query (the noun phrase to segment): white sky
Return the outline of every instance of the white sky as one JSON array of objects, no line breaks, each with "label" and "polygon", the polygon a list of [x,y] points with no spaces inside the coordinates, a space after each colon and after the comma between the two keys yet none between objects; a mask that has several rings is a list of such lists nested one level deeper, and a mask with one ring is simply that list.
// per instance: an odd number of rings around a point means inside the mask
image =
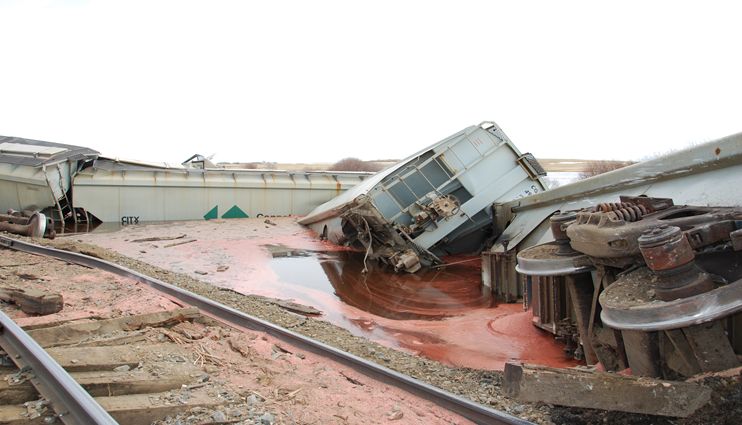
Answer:
[{"label": "white sky", "polygon": [[82,145],[122,158],[179,162],[195,153],[214,154],[217,161],[331,162],[350,155],[365,159],[402,158],[467,126],[494,119],[520,149],[542,157],[633,159],[742,131],[742,5],[705,1],[689,5],[675,1],[570,2],[484,1],[246,1],[0,1],[0,134]]}]

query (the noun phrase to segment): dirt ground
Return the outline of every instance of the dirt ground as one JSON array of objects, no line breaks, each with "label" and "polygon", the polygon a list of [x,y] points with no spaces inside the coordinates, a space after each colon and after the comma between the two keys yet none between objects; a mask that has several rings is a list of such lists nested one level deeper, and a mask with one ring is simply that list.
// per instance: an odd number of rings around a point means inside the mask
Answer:
[{"label": "dirt ground", "polygon": [[[238,423],[298,423],[302,424],[329,423],[351,424],[386,423],[392,420],[415,424],[466,424],[471,422],[398,389],[379,383],[324,358],[302,351],[259,332],[236,330],[220,324],[181,323],[170,332],[150,328],[141,341],[131,345],[132,352],[166,340],[174,340],[183,348],[206,382],[215,385],[211,389],[215,396],[230,397],[231,402],[217,409],[197,408],[185,414],[162,422],[169,424],[189,424],[234,421]],[[111,318],[176,309],[182,306],[144,285],[109,273],[2,248],[0,252],[0,280],[2,287],[29,288],[64,295],[64,308],[60,313],[31,317],[21,312],[17,305],[1,302],[0,308],[22,326],[37,326],[41,324],[72,320]],[[159,370],[148,372],[168,376],[168,369],[162,369],[163,362],[158,362]],[[148,360],[143,353],[142,362],[146,365]],[[175,364],[186,361],[176,357]]]},{"label": "dirt ground", "polygon": [[[264,297],[247,295],[202,281],[203,275],[192,273],[181,273],[148,264],[144,255],[137,259],[97,246],[82,242],[84,237],[72,236],[41,242],[61,248],[92,255],[112,261],[210,298],[255,316],[262,318],[373,361],[478,402],[540,424],[599,424],[607,423],[630,424],[670,424],[735,423],[730,413],[742,411],[742,392],[737,378],[715,382],[719,390],[714,395],[713,403],[686,420],[585,409],[577,409],[539,404],[519,403],[505,397],[502,391],[502,374],[497,371],[450,366],[381,345],[324,321],[298,315],[282,309]],[[409,417],[405,416],[401,423],[405,423]]]},{"label": "dirt ground", "polygon": [[477,256],[445,259],[457,264],[416,273],[394,273],[370,261],[364,274],[363,254],[321,240],[309,229],[299,225],[294,218],[283,217],[268,219],[241,219],[177,222],[126,226],[114,232],[79,234],[70,238],[115,251],[122,255],[238,293],[288,299],[321,310],[320,319],[385,346],[454,366],[485,370],[502,370],[506,361],[514,360],[557,367],[570,367],[579,363],[565,355],[562,345],[556,342],[551,334],[531,326],[531,312],[524,311],[521,304],[494,304],[491,293],[481,288],[481,259]]}]

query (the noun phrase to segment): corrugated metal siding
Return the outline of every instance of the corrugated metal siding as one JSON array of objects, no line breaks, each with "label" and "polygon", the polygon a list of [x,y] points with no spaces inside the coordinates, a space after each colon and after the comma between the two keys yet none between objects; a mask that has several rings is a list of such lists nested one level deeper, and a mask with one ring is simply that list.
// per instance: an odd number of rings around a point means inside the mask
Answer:
[{"label": "corrugated metal siding", "polygon": [[304,215],[317,206],[359,183],[370,174],[366,173],[311,173],[275,171],[239,170],[144,169],[138,168],[109,171],[110,167],[97,167],[82,171],[75,177],[73,187],[76,206],[84,208],[104,222],[118,222],[124,217],[137,217],[139,221],[157,221],[202,219],[216,208],[216,216],[221,218],[226,212],[236,207],[250,217],[269,216]]}]

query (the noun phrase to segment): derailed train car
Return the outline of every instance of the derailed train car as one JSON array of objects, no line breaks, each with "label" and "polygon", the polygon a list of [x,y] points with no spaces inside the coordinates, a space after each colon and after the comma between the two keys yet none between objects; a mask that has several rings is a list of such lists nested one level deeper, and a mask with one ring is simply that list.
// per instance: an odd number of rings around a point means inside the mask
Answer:
[{"label": "derailed train car", "polygon": [[494,122],[485,122],[477,126],[471,126],[415,154],[318,207],[299,222],[309,226],[322,236],[337,244],[359,244],[366,249],[368,258],[378,259],[389,264],[397,271],[417,272],[421,267],[439,263],[442,255],[480,252],[491,237],[492,211],[490,207],[493,202],[502,202],[544,191],[547,187],[541,178],[546,174],[531,154],[521,154],[500,128]]},{"label": "derailed train car", "polygon": [[[719,371],[739,366],[738,356],[742,350],[742,199],[737,189],[742,180],[742,134],[723,139],[577,183],[551,192],[496,207],[506,225],[494,247],[484,255],[486,277],[497,291],[506,291],[504,276],[522,284],[520,293],[527,308],[532,308],[535,325],[554,334],[565,341],[567,350],[590,365],[599,364],[608,370],[630,369],[634,375],[678,379],[704,372]],[[509,261],[516,255],[519,280]]]}]

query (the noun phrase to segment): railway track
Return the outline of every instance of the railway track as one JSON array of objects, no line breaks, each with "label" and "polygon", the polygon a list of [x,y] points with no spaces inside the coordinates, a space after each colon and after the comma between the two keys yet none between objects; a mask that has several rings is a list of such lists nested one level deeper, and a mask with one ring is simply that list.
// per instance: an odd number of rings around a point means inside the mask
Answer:
[{"label": "railway track", "polygon": [[[23,252],[55,258],[67,262],[101,270],[145,284],[183,303],[197,308],[202,313],[229,325],[263,332],[299,348],[333,360],[373,379],[416,395],[479,424],[529,424],[529,422],[458,396],[413,378],[292,331],[234,309],[162,281],[110,262],[85,255],[38,245],[0,235],[0,245]],[[0,344],[9,354],[18,353],[18,368],[32,367],[38,379],[37,390],[56,406],[63,406],[58,413],[60,419],[67,424],[104,424],[116,422],[69,375],[37,345],[33,348],[33,340],[23,336],[23,331],[2,319],[3,330]],[[59,394],[50,393],[48,387],[54,387]],[[47,368],[52,372],[39,372]],[[7,341],[9,335],[13,341]]]}]

